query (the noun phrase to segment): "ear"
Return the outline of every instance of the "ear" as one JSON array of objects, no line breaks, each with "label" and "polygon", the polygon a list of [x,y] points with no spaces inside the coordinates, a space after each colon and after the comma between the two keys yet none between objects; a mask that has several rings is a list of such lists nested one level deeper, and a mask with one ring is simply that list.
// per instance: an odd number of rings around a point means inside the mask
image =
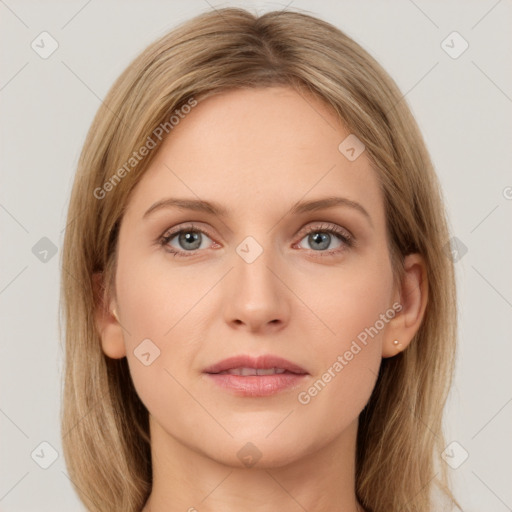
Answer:
[{"label": "ear", "polygon": [[[421,325],[428,300],[428,283],[426,267],[423,257],[420,254],[414,253],[406,256],[404,260],[404,268],[405,272],[401,287],[396,293],[395,302],[401,305],[402,309],[397,312],[395,316],[388,324],[382,348],[382,357],[385,358],[394,356],[405,349],[412,340]],[[398,344],[393,342],[397,340]]]},{"label": "ear", "polygon": [[116,306],[115,301],[111,301],[108,305],[104,304],[103,297],[103,273],[99,272],[93,274],[93,281],[95,301],[95,308],[94,317],[96,326],[100,336],[102,348],[104,353],[111,358],[118,359],[126,356],[126,351],[121,326],[117,318],[113,315],[112,311]]}]

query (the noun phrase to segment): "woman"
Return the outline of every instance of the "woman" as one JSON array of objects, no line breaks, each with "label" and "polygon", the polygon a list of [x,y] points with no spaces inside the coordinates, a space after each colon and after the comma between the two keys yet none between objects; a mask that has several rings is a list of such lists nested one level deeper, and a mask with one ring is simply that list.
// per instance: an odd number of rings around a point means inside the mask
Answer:
[{"label": "woman", "polygon": [[70,202],[62,265],[62,298],[66,328],[66,361],[62,419],[63,446],[71,480],[88,510],[161,512],[179,510],[438,511],[433,494],[437,489],[456,507],[439,454],[445,449],[441,417],[452,377],[456,337],[455,287],[452,262],[443,250],[450,237],[440,187],[420,132],[397,86],[377,62],[354,41],[327,22],[299,12],[270,12],[258,17],[242,9],[224,8],[195,17],[152,44],[121,74],[102,104],[91,127],[81,155]]}]

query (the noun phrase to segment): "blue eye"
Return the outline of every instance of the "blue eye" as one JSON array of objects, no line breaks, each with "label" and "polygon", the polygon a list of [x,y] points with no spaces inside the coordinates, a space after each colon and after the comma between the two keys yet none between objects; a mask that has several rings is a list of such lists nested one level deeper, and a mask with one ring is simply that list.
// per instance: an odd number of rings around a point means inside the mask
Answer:
[{"label": "blue eye", "polygon": [[[342,252],[355,245],[353,236],[347,230],[335,225],[328,224],[320,226],[314,225],[308,227],[296,247],[305,248],[300,244],[306,238],[313,256],[331,256]],[[205,238],[213,242],[203,229],[191,224],[177,230],[166,234],[160,238],[159,242],[165,249],[176,257],[186,257],[196,255],[199,250],[208,248]],[[337,247],[329,249],[333,239],[338,242]],[[177,246],[170,243],[176,239]]]},{"label": "blue eye", "polygon": [[[311,226],[307,229],[306,234],[300,241],[306,240],[312,250],[318,253],[314,256],[328,256],[354,246],[353,236],[345,230],[334,225],[315,226]],[[328,249],[334,238],[338,243],[337,247],[330,249]]]},{"label": "blue eye", "polygon": [[[180,230],[163,236],[161,240],[161,244],[166,246],[170,252],[177,256],[189,256],[194,254],[194,251],[205,248],[203,245],[203,237],[209,238],[204,232],[204,231],[193,226],[187,228],[183,228]],[[171,241],[177,238],[178,247],[172,246]],[[193,254],[186,254],[191,252]]]}]

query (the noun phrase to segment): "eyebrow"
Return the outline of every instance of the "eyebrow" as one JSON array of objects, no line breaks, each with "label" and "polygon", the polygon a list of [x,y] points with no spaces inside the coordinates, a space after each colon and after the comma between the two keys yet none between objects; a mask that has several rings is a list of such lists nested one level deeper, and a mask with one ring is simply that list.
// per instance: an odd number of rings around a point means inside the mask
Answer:
[{"label": "eyebrow", "polygon": [[[217,203],[209,201],[201,200],[177,198],[165,198],[154,203],[143,215],[143,219],[147,218],[153,212],[166,208],[177,208],[183,210],[188,210],[207,213],[221,217],[227,217],[229,213],[227,209]],[[347,198],[333,196],[314,200],[306,201],[300,201],[294,204],[290,210],[290,214],[300,214],[342,206],[351,208],[363,214],[373,228],[373,223],[371,217],[366,209],[361,204]]]}]

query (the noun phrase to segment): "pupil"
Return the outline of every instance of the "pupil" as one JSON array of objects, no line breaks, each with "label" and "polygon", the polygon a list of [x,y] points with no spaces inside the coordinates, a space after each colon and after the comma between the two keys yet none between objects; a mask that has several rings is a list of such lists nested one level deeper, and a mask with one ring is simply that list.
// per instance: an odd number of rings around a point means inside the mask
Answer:
[{"label": "pupil", "polygon": [[[321,249],[325,249],[329,246],[330,236],[329,234],[325,233],[317,233],[313,235],[310,235],[310,241],[314,239],[314,244],[311,244],[315,250]],[[315,243],[317,246],[315,249]],[[318,245],[319,241],[320,245]]]},{"label": "pupil", "polygon": [[185,232],[180,235],[180,244],[181,242],[185,242],[188,244],[196,244],[193,247],[189,246],[188,249],[192,249],[193,250],[199,248],[200,244],[200,242],[199,237],[200,233],[194,232]]}]

